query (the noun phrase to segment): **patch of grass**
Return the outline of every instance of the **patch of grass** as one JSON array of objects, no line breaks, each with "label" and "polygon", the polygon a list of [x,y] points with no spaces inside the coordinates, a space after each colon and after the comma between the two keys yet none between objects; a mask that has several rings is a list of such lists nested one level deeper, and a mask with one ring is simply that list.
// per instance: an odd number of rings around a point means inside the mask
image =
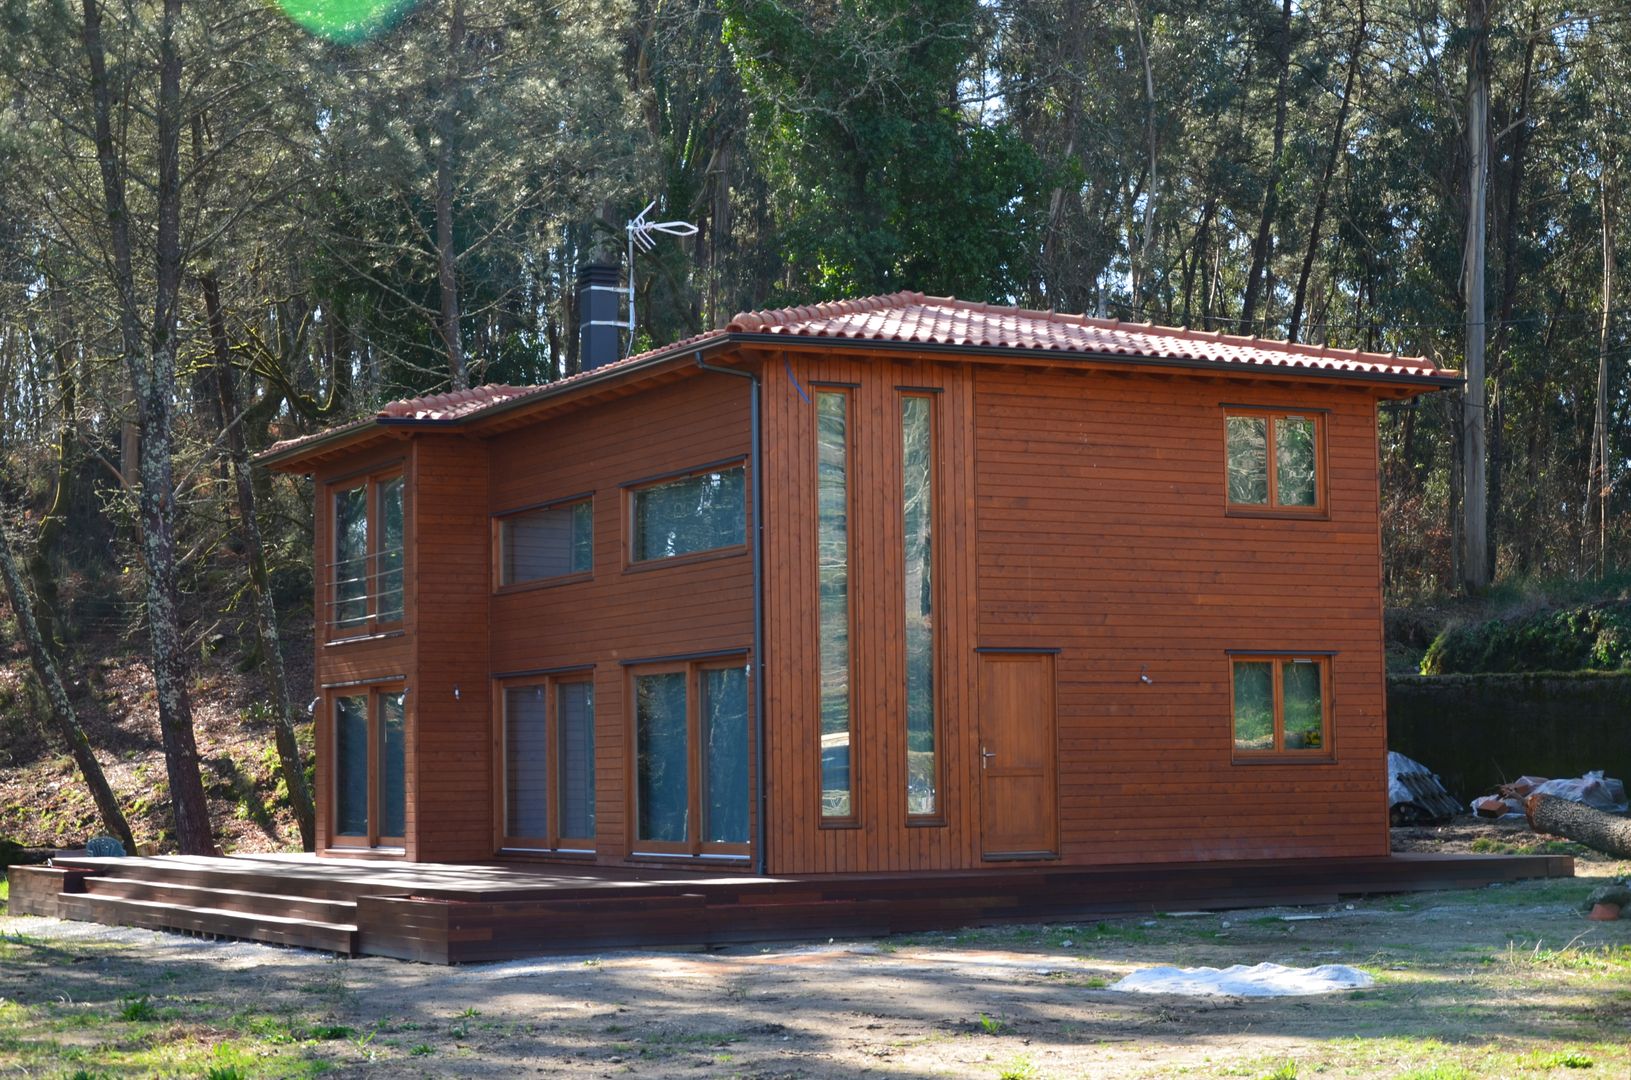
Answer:
[{"label": "patch of grass", "polygon": [[1537,1053],[1534,1062],[1537,1067],[1548,1069],[1564,1068],[1573,1069],[1589,1069],[1595,1067],[1595,1060],[1586,1054],[1578,1051],[1561,1051],[1543,1056]]},{"label": "patch of grass", "polygon": [[307,1035],[311,1040],[320,1041],[330,1041],[350,1038],[355,1035],[355,1029],[346,1025],[332,1024],[320,1024],[310,1027],[307,1031]]},{"label": "patch of grass", "polygon": [[411,1056],[428,1056],[435,1054],[435,1049],[427,1044],[421,1043],[414,1046],[408,1051]]},{"label": "patch of grass", "polygon": [[1297,1080],[1298,1074],[1298,1066],[1295,1060],[1287,1059],[1271,1071],[1262,1074],[1259,1080]]},{"label": "patch of grass", "polygon": [[1401,1075],[1396,1080],[1475,1080],[1474,1074],[1459,1064],[1440,1064],[1428,1068],[1415,1070]]},{"label": "patch of grass", "polygon": [[1001,1067],[997,1075],[998,1080],[1033,1080],[1037,1075],[1037,1069],[1034,1063],[1024,1056],[1020,1056],[1015,1058],[1007,1064]]},{"label": "patch of grass", "polygon": [[152,1004],[148,994],[126,996],[122,998],[119,1013],[121,1019],[127,1022],[150,1022],[157,1019],[157,1011]]},{"label": "patch of grass", "polygon": [[1007,1023],[999,1017],[991,1017],[982,1012],[978,1015],[977,1026],[983,1034],[991,1036],[1001,1035],[1008,1027]]},{"label": "patch of grass", "polygon": [[1523,855],[1572,855],[1577,856],[1588,853],[1588,849],[1581,845],[1559,840],[1536,840],[1517,842],[1511,842],[1488,837],[1478,837],[1471,845],[1471,850],[1477,853]]}]

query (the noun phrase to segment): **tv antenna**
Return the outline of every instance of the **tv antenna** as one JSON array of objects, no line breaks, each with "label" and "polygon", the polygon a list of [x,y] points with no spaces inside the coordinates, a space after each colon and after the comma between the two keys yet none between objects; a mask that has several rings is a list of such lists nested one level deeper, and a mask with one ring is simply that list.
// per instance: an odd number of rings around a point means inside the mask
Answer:
[{"label": "tv antenna", "polygon": [[635,260],[636,250],[649,253],[656,248],[656,233],[683,238],[695,235],[700,231],[697,225],[679,220],[657,222],[647,221],[647,215],[655,208],[657,200],[652,200],[643,210],[626,224],[628,256],[628,324],[629,335],[626,356],[632,355],[634,347],[636,318],[635,307]]}]

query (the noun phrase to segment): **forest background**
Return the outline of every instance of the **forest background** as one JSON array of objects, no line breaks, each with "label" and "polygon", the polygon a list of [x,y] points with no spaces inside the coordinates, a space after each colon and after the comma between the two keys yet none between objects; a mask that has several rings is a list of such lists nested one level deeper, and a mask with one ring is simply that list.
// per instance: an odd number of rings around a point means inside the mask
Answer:
[{"label": "forest background", "polygon": [[[242,817],[310,823],[300,744],[309,739],[310,489],[251,467],[248,456],[274,441],[359,417],[396,398],[486,382],[540,383],[578,370],[573,276],[593,252],[621,248],[623,223],[647,204],[700,230],[638,257],[636,349],[719,326],[737,311],[897,289],[1418,356],[1483,377],[1380,412],[1386,590],[1402,606],[1511,581],[1616,578],[1630,534],[1626,289],[1615,271],[1631,149],[1631,8],[1621,4],[1405,0],[423,0],[0,0],[0,474],[13,665],[0,688],[0,740],[13,771],[67,746],[82,798],[57,834],[96,819],[123,839],[208,851],[221,831],[221,793]],[[201,708],[262,732],[265,767],[197,743]],[[29,776],[2,794],[0,834],[26,817]],[[163,750],[163,774],[119,768],[148,743]],[[276,789],[254,806],[255,774]],[[134,799],[138,830],[117,826]]]}]

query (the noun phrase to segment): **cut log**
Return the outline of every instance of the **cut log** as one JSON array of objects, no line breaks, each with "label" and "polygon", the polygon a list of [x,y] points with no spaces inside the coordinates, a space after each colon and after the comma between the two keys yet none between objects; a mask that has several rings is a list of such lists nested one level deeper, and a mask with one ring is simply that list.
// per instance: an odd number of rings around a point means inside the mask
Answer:
[{"label": "cut log", "polygon": [[1564,837],[1601,852],[1621,858],[1631,858],[1631,819],[1624,818],[1555,796],[1533,795],[1525,801],[1525,812],[1530,826],[1535,832]]}]

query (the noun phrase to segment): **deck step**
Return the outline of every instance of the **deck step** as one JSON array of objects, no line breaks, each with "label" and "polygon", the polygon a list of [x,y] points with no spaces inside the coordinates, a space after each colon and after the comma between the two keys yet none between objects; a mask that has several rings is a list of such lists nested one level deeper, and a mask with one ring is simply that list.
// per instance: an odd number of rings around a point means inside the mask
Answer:
[{"label": "deck step", "polygon": [[328,951],[347,956],[356,955],[356,924],[338,924],[267,914],[255,914],[210,907],[194,907],[166,902],[84,893],[59,896],[60,918],[163,930],[175,930]]},{"label": "deck step", "polygon": [[[274,915],[322,923],[341,925],[356,923],[356,901],[325,899],[203,886],[165,881],[109,876],[88,876],[84,880],[86,894],[124,899],[177,904],[195,908],[230,911],[254,915]],[[259,882],[263,887],[274,882]]]},{"label": "deck step", "polygon": [[274,887],[278,896],[354,902],[357,896],[382,891],[368,883],[336,878],[281,874],[271,867],[246,860],[240,866],[227,859],[177,856],[155,858],[106,859],[70,858],[53,859],[53,866],[85,869],[97,876],[151,882],[169,886],[188,886],[208,889],[268,893],[268,886]]}]

